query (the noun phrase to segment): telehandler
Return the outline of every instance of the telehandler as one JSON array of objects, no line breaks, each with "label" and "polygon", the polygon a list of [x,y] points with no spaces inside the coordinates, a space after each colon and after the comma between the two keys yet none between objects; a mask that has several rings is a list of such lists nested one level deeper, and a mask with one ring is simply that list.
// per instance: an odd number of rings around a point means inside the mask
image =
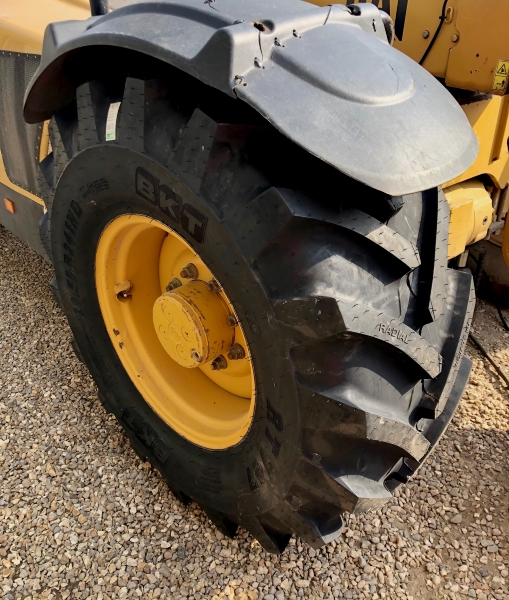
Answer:
[{"label": "telehandler", "polygon": [[500,237],[507,209],[507,74],[509,56],[504,29],[509,8],[502,0],[487,4],[477,0],[406,0],[318,6],[296,0],[117,0],[108,7],[105,0],[2,0],[0,7],[0,222],[50,261],[55,269],[54,292],[68,319],[76,353],[93,374],[104,407],[118,418],[136,452],[154,465],[179,499],[196,501],[221,531],[232,536],[241,525],[269,552],[281,553],[294,533],[316,549],[341,534],[346,513],[377,509],[416,472],[442,436],[459,402],[471,368],[463,355],[474,307],[472,276],[462,268],[470,245],[488,235]]}]

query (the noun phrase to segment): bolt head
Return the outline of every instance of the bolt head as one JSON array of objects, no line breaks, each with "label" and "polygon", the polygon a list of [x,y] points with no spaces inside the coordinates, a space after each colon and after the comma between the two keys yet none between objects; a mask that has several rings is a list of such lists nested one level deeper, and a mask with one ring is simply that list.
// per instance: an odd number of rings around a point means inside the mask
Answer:
[{"label": "bolt head", "polygon": [[229,360],[239,360],[245,358],[245,353],[244,349],[240,344],[236,343],[234,344],[233,344],[229,351],[227,355]]},{"label": "bolt head", "polygon": [[182,284],[180,280],[176,278],[175,278],[171,280],[166,287],[166,291],[168,292],[172,291],[172,290],[182,286]]},{"label": "bolt head", "polygon": [[213,279],[214,280],[209,281],[206,286],[208,290],[208,291],[216,293],[220,292],[221,289],[217,281]]},{"label": "bolt head", "polygon": [[456,43],[457,42],[459,41],[459,35],[455,34],[451,37],[452,42]]},{"label": "bolt head", "polygon": [[180,273],[180,276],[185,279],[196,279],[198,276],[198,270],[196,266],[192,263],[190,263],[184,267]]},{"label": "bolt head", "polygon": [[422,34],[422,35],[424,39],[428,39],[430,35],[430,34],[429,30],[424,30]]},{"label": "bolt head", "polygon": [[225,358],[221,355],[217,357],[211,362],[210,368],[211,366],[211,370],[215,371],[222,370],[227,368],[227,362]]}]

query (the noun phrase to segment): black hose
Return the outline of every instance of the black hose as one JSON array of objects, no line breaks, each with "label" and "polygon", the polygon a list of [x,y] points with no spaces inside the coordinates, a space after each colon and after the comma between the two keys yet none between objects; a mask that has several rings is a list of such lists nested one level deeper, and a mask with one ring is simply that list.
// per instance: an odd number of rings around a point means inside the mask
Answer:
[{"label": "black hose", "polygon": [[419,62],[420,65],[424,65],[423,64],[433,47],[440,32],[446,17],[446,11],[448,0],[445,0],[442,8],[442,12],[439,18],[439,24],[432,39],[420,61]]},{"label": "black hose", "polygon": [[502,312],[500,307],[496,304],[495,305],[501,321],[505,330],[508,331],[509,331],[509,325],[506,320]]},{"label": "black hose", "polygon": [[505,383],[509,389],[509,380],[505,374],[496,363],[482,345],[476,337],[470,332],[469,338],[472,342],[477,348],[480,352],[490,363],[494,368],[500,377]]},{"label": "black hose", "polygon": [[108,0],[90,0],[90,7],[92,16],[97,16],[104,15],[108,13]]}]

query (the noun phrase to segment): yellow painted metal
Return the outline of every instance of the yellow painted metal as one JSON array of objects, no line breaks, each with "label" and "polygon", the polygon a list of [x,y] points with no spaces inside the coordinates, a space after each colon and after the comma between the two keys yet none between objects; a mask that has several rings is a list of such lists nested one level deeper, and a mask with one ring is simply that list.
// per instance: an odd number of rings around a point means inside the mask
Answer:
[{"label": "yellow painted metal", "polygon": [[[58,21],[76,19],[74,20],[87,19],[90,15],[90,8],[88,0],[3,0],[0,4],[0,50],[32,54],[41,54],[44,32],[48,23]],[[14,191],[39,204],[45,206],[42,199],[12,183],[8,178],[3,161],[0,154],[0,182]],[[49,137],[47,131],[47,124],[44,124],[39,156],[41,160],[47,155],[49,146]]]},{"label": "yellow painted metal", "polygon": [[3,0],[0,4],[0,50],[26,53],[41,54],[44,32],[48,23],[67,20],[81,20],[90,17],[90,6],[88,0]]},{"label": "yellow painted metal", "polygon": [[456,23],[460,38],[458,42],[450,51],[446,77],[446,84],[453,87],[502,95],[506,93],[508,80],[507,67],[509,60],[509,37],[507,30],[509,19],[509,2],[505,0],[491,0],[487,2],[480,0],[459,0]]},{"label": "yellow painted metal", "polygon": [[466,246],[474,243],[486,237],[492,218],[493,209],[491,197],[482,182],[476,179],[471,180],[451,186],[444,191],[450,207],[450,219],[448,249],[448,259],[453,258],[464,252]]},{"label": "yellow painted metal", "polygon": [[[437,77],[444,78],[446,85],[461,89],[504,95],[507,91],[509,78],[505,72],[505,64],[509,62],[509,37],[507,33],[507,24],[509,20],[509,2],[505,0],[448,0],[446,7],[446,16],[440,32],[424,64],[425,68]],[[374,3],[385,10],[390,8],[390,14],[395,22],[396,34],[395,47],[418,62],[422,59],[435,33],[440,22],[444,0],[375,0]],[[319,6],[331,4],[329,0],[307,0]],[[333,0],[332,3],[351,4],[352,0]]]},{"label": "yellow painted metal", "polygon": [[[395,23],[397,36],[394,43],[395,47],[418,62],[423,56],[439,23],[439,19],[442,10],[443,0],[379,0],[374,2],[380,8],[389,12]],[[433,49],[426,60],[425,68],[438,77],[445,77],[447,70],[449,51],[455,44],[452,40],[453,35],[459,35],[455,23],[456,10],[459,0],[449,0],[448,5],[452,11],[452,18],[444,23],[442,30],[434,45]],[[348,4],[359,3],[359,0],[306,0],[311,3],[320,6],[324,6],[332,4]],[[428,32],[428,37],[424,37],[424,32]]]},{"label": "yellow painted metal", "polygon": [[509,182],[509,149],[508,145],[509,135],[509,96],[494,96],[477,102],[461,105],[478,138],[480,150],[476,160],[467,171],[443,186],[447,186],[485,174],[489,176],[498,188],[503,189]]},{"label": "yellow painted metal", "polygon": [[[509,2],[505,0],[448,0],[446,18],[441,31],[424,65],[434,75],[445,79],[446,84],[459,88],[502,94],[506,92],[509,79],[504,70],[509,68],[509,37],[506,32],[509,15]],[[487,174],[497,188],[502,189],[509,183],[509,104],[508,98],[495,96],[462,106],[480,142],[480,152],[475,162],[464,174],[443,185],[456,196],[458,192],[454,185]],[[74,19],[84,19],[90,16],[88,0],[13,0],[0,3],[0,49],[19,52],[40,53],[45,27],[50,22]],[[379,7],[390,12],[396,25],[395,47],[417,61],[423,56],[438,25],[444,0],[378,0]],[[41,199],[12,184],[8,179],[0,156],[0,182],[42,205]],[[468,229],[460,234],[455,230],[451,232],[452,244],[449,252],[456,252],[461,245],[460,240],[471,236]],[[48,153],[47,125],[45,126],[41,143],[41,160]],[[330,0],[312,0],[313,4],[322,6],[331,4]],[[460,212],[471,206],[466,196]],[[451,223],[458,222],[451,212]],[[352,0],[337,0],[344,5]],[[462,218],[461,222],[471,222]]]},{"label": "yellow painted metal", "polygon": [[[141,215],[123,215],[113,220],[103,231],[96,251],[95,280],[100,307],[109,336],[127,373],[145,400],[166,423],[185,438],[200,446],[213,449],[223,449],[237,444],[246,435],[252,420],[255,402],[254,376],[249,349],[235,309],[221,287],[217,293],[205,290],[205,283],[216,278],[192,248],[173,230],[162,223]],[[209,348],[206,362],[199,365],[182,364],[182,360],[173,360],[171,345],[181,343],[187,334],[181,330],[174,340],[161,341],[165,336],[156,330],[163,316],[153,314],[169,310],[174,331],[180,326],[195,327],[199,330],[188,337],[195,343]],[[198,269],[197,279],[167,293],[166,287],[191,261]],[[243,346],[246,358],[241,360],[227,360],[227,345],[230,341]],[[223,348],[227,369],[213,371],[210,361]],[[238,325],[233,328],[227,326],[227,315],[233,316]],[[215,315],[221,326],[208,326]]]},{"label": "yellow painted metal", "polygon": [[228,324],[229,310],[225,303],[221,300],[220,295],[210,291],[204,281],[192,280],[184,285],[161,295],[154,304],[153,311],[153,317],[154,327],[162,345],[173,360],[182,366],[189,368],[204,366],[215,358],[228,352],[234,342],[235,337],[233,328]]},{"label": "yellow painted metal", "polygon": [[49,132],[49,121],[44,121],[41,136],[39,151],[39,162],[45,159],[51,151],[51,148]]}]

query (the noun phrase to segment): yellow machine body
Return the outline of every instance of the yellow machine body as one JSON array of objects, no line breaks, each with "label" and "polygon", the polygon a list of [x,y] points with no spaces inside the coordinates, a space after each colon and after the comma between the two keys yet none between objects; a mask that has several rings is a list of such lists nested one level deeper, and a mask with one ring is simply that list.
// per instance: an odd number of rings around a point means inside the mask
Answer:
[{"label": "yellow machine body", "polygon": [[48,23],[58,21],[84,19],[90,17],[90,6],[88,0],[13,0],[11,1],[3,1],[0,5],[0,50],[4,50],[23,53],[36,54],[41,54],[44,32]]},{"label": "yellow machine body", "polygon": [[[456,256],[465,251],[465,246],[487,236],[490,223],[505,218],[506,207],[498,205],[498,199],[509,182],[509,96],[509,37],[505,32],[509,18],[509,2],[505,0],[493,0],[489,4],[479,0],[428,0],[372,0],[378,7],[390,13],[395,23],[395,47],[420,62],[432,42],[442,19],[442,26],[423,64],[426,69],[458,92],[457,97],[480,142],[480,152],[475,162],[464,174],[443,186],[451,207],[449,258]],[[22,0],[2,3],[0,7],[0,51],[41,54],[45,27],[49,22],[89,18],[90,12],[88,0]],[[20,188],[10,181],[0,155],[0,182],[41,205],[44,201],[38,196]],[[41,161],[50,150],[46,123],[42,131],[39,155]],[[330,4],[330,0],[311,0],[313,4],[321,6]],[[488,201],[492,204],[492,216],[486,221]],[[459,90],[480,93],[462,96]],[[343,5],[351,0],[337,0]],[[503,253],[509,265],[509,254]]]},{"label": "yellow machine body", "polygon": [[[454,88],[502,95],[507,93],[509,78],[509,38],[507,34],[507,24],[509,20],[509,3],[505,0],[493,0],[488,3],[481,0],[448,0],[445,5],[443,24],[436,40],[423,65],[432,75],[445,80],[446,85]],[[372,3],[389,13],[394,20],[396,38],[393,45],[417,62],[421,61],[432,41],[440,22],[445,0],[372,0]],[[312,3],[321,6],[337,3],[342,4],[354,4],[359,0],[307,0]]]},{"label": "yellow machine body", "polygon": [[[88,0],[13,0],[0,3],[0,51],[16,52],[26,54],[41,55],[44,33],[48,23],[55,21],[85,19],[90,16],[90,8]],[[39,204],[44,205],[43,199],[16,185],[10,181],[6,172],[3,159],[0,153],[0,182],[17,192]],[[43,128],[40,146],[39,157],[40,161],[47,155],[49,146],[48,128],[46,123]]]}]

